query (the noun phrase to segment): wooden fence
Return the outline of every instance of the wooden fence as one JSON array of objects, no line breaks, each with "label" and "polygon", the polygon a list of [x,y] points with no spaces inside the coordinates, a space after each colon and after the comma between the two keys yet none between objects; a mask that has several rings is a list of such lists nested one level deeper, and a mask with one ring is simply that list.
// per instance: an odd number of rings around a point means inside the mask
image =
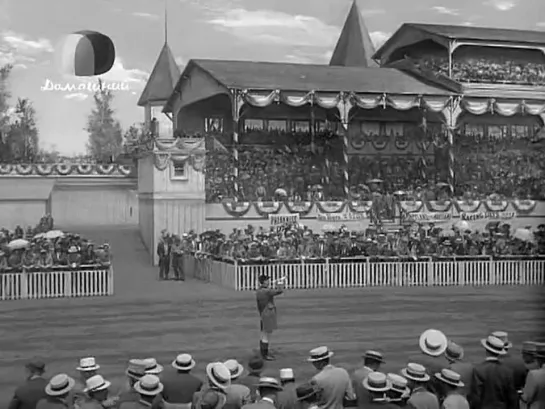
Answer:
[{"label": "wooden fence", "polygon": [[33,299],[56,298],[89,297],[98,296],[110,296],[114,294],[114,290],[113,269],[111,268],[68,271],[30,272],[8,273],[0,273],[0,301],[7,300]]},{"label": "wooden fence", "polygon": [[208,258],[200,259],[190,256],[185,256],[184,266],[195,278],[239,291],[255,290],[258,286],[258,277],[264,273],[274,280],[287,277],[287,288],[298,289],[404,286],[477,286],[500,285],[545,285],[545,259],[533,259],[503,260],[491,259],[439,261],[435,260],[401,261],[388,261],[378,262],[367,259],[349,260],[334,260],[325,259],[318,262],[302,262],[259,264],[242,264],[235,262],[220,261]]}]

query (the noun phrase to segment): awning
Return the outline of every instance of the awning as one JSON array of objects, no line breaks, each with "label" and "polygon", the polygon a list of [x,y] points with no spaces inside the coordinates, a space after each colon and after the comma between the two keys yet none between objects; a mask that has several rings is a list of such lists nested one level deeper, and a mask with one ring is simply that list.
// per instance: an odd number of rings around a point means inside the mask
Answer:
[{"label": "awning", "polygon": [[0,201],[33,200],[48,200],[55,184],[55,180],[44,178],[0,178]]}]

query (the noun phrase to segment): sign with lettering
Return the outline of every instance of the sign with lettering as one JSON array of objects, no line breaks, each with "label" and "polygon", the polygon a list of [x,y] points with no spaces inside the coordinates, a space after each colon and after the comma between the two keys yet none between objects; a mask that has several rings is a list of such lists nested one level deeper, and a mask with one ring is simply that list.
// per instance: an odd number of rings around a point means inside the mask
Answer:
[{"label": "sign with lettering", "polygon": [[452,219],[452,212],[417,212],[408,214],[408,219],[418,223],[437,223],[450,222]]},{"label": "sign with lettering", "polygon": [[300,214],[297,213],[293,214],[270,214],[268,215],[271,227],[272,226],[278,226],[290,224],[298,224],[299,222],[299,215]]},{"label": "sign with lettering", "polygon": [[460,220],[470,221],[487,220],[502,220],[511,219],[516,217],[516,212],[460,212]]},{"label": "sign with lettering", "polygon": [[332,222],[339,222],[352,221],[365,220],[369,218],[367,212],[345,212],[341,213],[318,213],[317,219],[321,221]]}]

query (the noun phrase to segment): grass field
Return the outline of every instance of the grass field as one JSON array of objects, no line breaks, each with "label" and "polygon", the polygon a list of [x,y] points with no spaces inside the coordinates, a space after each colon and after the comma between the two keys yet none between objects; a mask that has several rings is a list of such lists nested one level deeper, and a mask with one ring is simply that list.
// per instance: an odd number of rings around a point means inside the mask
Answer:
[{"label": "grass field", "polygon": [[[213,360],[235,358],[244,361],[258,344],[258,327],[254,295],[250,293],[237,293],[199,282],[158,282],[155,278],[156,271],[148,266],[136,232],[127,228],[108,231],[89,230],[83,233],[98,241],[107,238],[114,248],[114,256],[116,295],[108,298],[6,302],[0,303],[0,402],[1,408],[23,377],[23,362],[36,356],[46,361],[49,375],[63,371],[75,375],[79,356],[95,356],[101,365],[103,374],[118,387],[124,382],[123,374],[127,360],[136,357],[154,357],[167,367],[177,353],[186,352],[193,354],[198,364],[196,371],[202,375],[204,365]],[[384,351],[387,360],[386,371],[398,371],[406,361],[406,357],[416,351],[419,334],[427,328],[441,329],[451,338],[464,346],[469,359],[478,360],[482,358],[478,340],[493,330],[507,330],[516,346],[525,340],[545,337],[542,318],[544,293],[541,288],[521,287],[490,287],[476,288],[454,287],[450,288],[433,288],[326,290],[288,292],[278,299],[280,329],[273,340],[279,359],[268,366],[267,370],[273,372],[282,367],[293,367],[300,379],[312,375],[312,368],[305,360],[308,350],[318,345],[328,345],[335,353],[334,362],[351,369],[359,363],[361,352],[370,347]]]}]

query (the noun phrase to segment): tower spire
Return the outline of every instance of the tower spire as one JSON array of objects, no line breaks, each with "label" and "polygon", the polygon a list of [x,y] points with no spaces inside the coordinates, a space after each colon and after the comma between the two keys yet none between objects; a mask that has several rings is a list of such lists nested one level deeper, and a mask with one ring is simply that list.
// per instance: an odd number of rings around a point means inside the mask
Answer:
[{"label": "tower spire", "polygon": [[168,0],[165,0],[164,9],[164,36],[165,44],[167,44],[168,40],[168,19],[167,15],[168,9]]}]

